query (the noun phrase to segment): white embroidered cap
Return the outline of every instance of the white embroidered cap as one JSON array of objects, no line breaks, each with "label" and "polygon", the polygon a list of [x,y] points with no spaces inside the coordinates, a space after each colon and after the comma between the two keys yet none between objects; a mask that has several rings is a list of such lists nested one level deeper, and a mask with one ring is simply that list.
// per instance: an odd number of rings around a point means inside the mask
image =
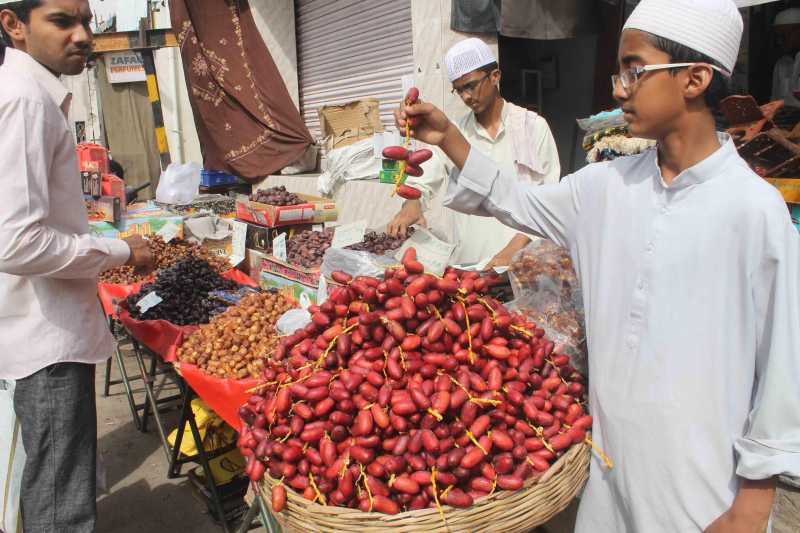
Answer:
[{"label": "white embroidered cap", "polygon": [[485,42],[478,38],[469,38],[457,43],[449,49],[445,56],[445,62],[450,83],[465,75],[479,68],[497,61],[491,49]]},{"label": "white embroidered cap", "polygon": [[779,12],[776,16],[774,22],[774,26],[800,24],[800,8],[789,8]]},{"label": "white embroidered cap", "polygon": [[[732,73],[737,60],[743,29],[743,21],[735,3],[731,0],[642,0],[637,6],[626,22],[623,29],[634,29],[644,31],[679,43],[718,61],[728,72]],[[685,58],[675,57],[673,61],[681,61]]]}]

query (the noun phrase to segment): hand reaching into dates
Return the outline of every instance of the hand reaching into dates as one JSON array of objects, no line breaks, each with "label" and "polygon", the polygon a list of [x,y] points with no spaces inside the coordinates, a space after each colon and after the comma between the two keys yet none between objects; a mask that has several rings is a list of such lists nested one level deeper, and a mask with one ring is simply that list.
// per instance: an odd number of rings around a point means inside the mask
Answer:
[{"label": "hand reaching into dates", "polygon": [[133,266],[137,274],[146,274],[153,270],[155,266],[154,257],[146,240],[138,235],[133,235],[123,240],[128,244],[130,251],[130,255],[126,265]]},{"label": "hand reaching into dates", "polygon": [[407,237],[409,227],[415,224],[426,226],[426,222],[422,210],[421,202],[418,200],[407,200],[404,204],[402,208],[387,226],[387,232],[390,236],[395,238],[399,237],[403,238]]}]

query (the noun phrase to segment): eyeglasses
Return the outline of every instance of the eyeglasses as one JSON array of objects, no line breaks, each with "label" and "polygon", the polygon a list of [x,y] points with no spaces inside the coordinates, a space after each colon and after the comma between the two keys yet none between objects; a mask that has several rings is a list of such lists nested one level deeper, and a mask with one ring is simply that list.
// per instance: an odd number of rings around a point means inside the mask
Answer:
[{"label": "eyeglasses", "polygon": [[458,94],[459,96],[465,93],[474,94],[474,92],[482,83],[485,80],[490,76],[485,74],[482,78],[465,83],[463,86],[456,88],[451,89],[451,94]]},{"label": "eyeglasses", "polygon": [[731,77],[729,73],[717,66],[705,63],[692,62],[690,63],[681,63],[659,64],[640,66],[636,66],[622,72],[619,75],[611,75],[612,91],[616,89],[619,84],[625,91],[629,91],[639,80],[644,73],[652,71],[688,67],[700,64],[706,65],[727,77]]}]

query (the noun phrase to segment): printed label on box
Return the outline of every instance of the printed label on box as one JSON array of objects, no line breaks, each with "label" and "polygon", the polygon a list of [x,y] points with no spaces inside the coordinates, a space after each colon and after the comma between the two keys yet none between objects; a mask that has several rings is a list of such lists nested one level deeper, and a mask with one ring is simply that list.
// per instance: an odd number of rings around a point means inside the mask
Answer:
[{"label": "printed label on box", "polygon": [[273,243],[273,255],[278,259],[285,262],[287,261],[287,254],[286,235],[287,234],[283,233],[274,238]]},{"label": "printed label on box", "polygon": [[146,313],[150,309],[161,303],[163,299],[157,295],[155,291],[152,291],[145,296],[137,302],[137,306],[142,314]]},{"label": "printed label on box", "polygon": [[367,226],[367,220],[361,220],[348,224],[346,224],[335,227],[331,248],[335,249],[339,248],[343,248],[363,241]]},{"label": "printed label on box", "polygon": [[233,230],[232,241],[232,252],[229,260],[232,265],[235,266],[242,262],[246,255],[247,224],[239,221],[230,221]]},{"label": "printed label on box", "polygon": [[177,225],[172,222],[169,222],[156,233],[164,240],[165,244],[171,242],[179,233],[180,229]]}]

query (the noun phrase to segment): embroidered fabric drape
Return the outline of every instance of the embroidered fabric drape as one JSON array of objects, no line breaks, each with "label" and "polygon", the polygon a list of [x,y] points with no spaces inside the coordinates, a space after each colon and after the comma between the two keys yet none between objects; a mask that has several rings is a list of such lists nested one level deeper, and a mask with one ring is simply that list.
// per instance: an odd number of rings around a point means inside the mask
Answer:
[{"label": "embroidered fabric drape", "polygon": [[225,171],[252,182],[274,173],[298,159],[312,142],[312,138],[290,96],[271,56],[256,26],[247,0],[169,0],[172,26],[178,37],[186,80],[206,169]]}]

